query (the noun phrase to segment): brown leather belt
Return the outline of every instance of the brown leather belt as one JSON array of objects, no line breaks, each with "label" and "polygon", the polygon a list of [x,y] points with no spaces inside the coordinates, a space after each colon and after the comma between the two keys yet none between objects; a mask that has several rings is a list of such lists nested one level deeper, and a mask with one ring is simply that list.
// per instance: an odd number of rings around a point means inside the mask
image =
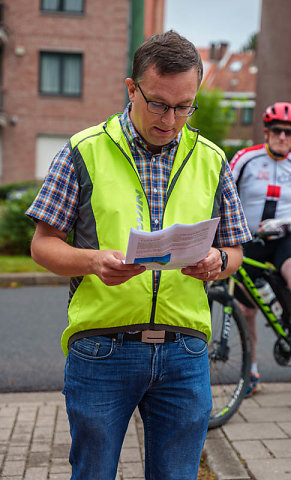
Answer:
[{"label": "brown leather belt", "polygon": [[76,333],[71,336],[68,342],[68,349],[76,341],[85,338],[89,338],[95,336],[102,336],[117,339],[119,333],[123,334],[125,340],[136,341],[150,343],[163,343],[166,341],[175,341],[180,336],[191,336],[195,338],[199,338],[207,342],[207,338],[205,334],[199,331],[195,330],[191,330],[191,332],[179,333],[170,332],[163,330],[162,331],[154,330],[137,331],[136,333],[122,332],[114,332],[115,333],[107,332],[101,332],[95,329],[81,331]]}]

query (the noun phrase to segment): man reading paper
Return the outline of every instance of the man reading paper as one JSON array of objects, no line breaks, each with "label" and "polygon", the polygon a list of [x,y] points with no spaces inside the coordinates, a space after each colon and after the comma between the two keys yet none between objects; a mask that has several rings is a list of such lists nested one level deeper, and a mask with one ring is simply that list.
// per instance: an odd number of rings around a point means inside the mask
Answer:
[{"label": "man reading paper", "polygon": [[[250,236],[233,181],[223,152],[185,123],[197,107],[195,99],[202,77],[202,61],[195,46],[173,30],[160,35],[154,35],[138,48],[134,58],[132,76],[125,80],[130,101],[123,113],[114,115],[106,121],[74,135],[55,158],[38,196],[27,213],[38,222],[31,248],[33,259],[55,273],[72,277],[68,312],[69,324],[62,337],[62,347],[67,358],[64,390],[72,440],[70,459],[72,467],[72,480],[115,480],[122,443],[130,417],[138,405],[145,427],[145,479],[150,480],[188,480],[196,478],[212,405],[207,348],[211,332],[210,314],[205,287],[206,281],[229,275],[237,269],[242,259],[240,244],[249,240]],[[213,245],[204,259],[196,265],[177,270],[151,271],[138,264],[123,264],[130,227],[150,231],[159,230],[176,223],[189,224],[217,217],[221,218]],[[74,246],[66,244],[67,235],[74,228]]]}]

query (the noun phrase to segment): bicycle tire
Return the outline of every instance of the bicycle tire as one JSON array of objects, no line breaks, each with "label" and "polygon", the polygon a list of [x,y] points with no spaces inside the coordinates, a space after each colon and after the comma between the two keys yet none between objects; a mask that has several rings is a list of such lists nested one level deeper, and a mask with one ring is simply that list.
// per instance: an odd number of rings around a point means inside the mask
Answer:
[{"label": "bicycle tire", "polygon": [[212,391],[213,405],[209,423],[209,429],[216,428],[226,423],[238,409],[245,396],[249,383],[251,363],[251,345],[248,327],[245,319],[235,299],[233,299],[233,309],[230,321],[230,331],[228,341],[229,352],[226,359],[220,359],[218,353],[218,348],[220,343],[223,320],[223,309],[227,301],[226,292],[213,288],[209,290],[208,298],[211,311],[212,331],[212,337],[208,347],[209,354],[211,387]]}]

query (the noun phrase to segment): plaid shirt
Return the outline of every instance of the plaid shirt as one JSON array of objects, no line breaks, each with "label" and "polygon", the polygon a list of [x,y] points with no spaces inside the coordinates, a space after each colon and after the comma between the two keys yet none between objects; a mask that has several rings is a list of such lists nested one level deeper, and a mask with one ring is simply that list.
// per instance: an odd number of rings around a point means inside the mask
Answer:
[{"label": "plaid shirt", "polygon": [[[69,143],[67,143],[54,159],[40,191],[32,204],[27,211],[26,214],[36,221],[41,220],[61,231],[68,233],[72,228],[77,217],[77,212],[79,197],[79,188],[70,151]],[[159,230],[162,226],[162,221],[165,195],[171,170],[181,136],[181,132],[172,142],[162,147],[161,152],[153,155],[148,149],[146,144],[135,129],[131,121],[129,113],[130,105],[128,105],[120,118],[121,127],[126,137],[141,178],[142,184],[149,202],[152,222],[152,230]],[[251,239],[247,224],[230,170],[227,161],[223,183],[220,210],[221,219],[215,237],[214,245],[218,247],[232,246],[244,243]]]}]

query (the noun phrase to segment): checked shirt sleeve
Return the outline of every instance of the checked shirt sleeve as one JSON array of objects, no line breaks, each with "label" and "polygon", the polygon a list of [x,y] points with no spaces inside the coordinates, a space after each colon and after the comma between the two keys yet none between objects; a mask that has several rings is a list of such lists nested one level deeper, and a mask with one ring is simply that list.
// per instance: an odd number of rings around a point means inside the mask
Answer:
[{"label": "checked shirt sleeve", "polygon": [[64,232],[69,233],[72,228],[77,216],[77,211],[79,188],[75,173],[70,151],[69,145],[67,142],[62,150],[56,155],[51,164],[49,171],[39,192],[33,203],[25,213],[35,221],[42,221],[47,223],[57,229]]},{"label": "checked shirt sleeve", "polygon": [[221,198],[220,217],[221,217],[216,234],[214,242],[214,246],[220,247],[233,246],[245,243],[252,239],[248,226],[232,175],[228,163],[226,163],[226,167]]}]

